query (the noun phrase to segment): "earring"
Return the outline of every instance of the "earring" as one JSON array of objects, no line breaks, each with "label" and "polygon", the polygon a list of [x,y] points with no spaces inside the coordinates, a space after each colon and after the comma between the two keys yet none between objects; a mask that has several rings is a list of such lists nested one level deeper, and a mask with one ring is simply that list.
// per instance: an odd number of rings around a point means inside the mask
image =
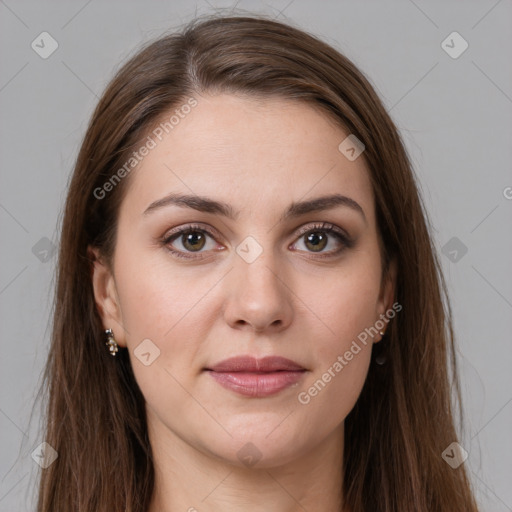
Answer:
[{"label": "earring", "polygon": [[386,357],[382,355],[380,355],[375,358],[375,363],[381,366],[385,364],[386,362]]},{"label": "earring", "polygon": [[[376,355],[375,359],[375,363],[381,366],[385,364],[387,359],[386,355],[383,353],[379,353],[381,354]],[[382,330],[378,332],[381,336],[382,338],[385,334],[385,331]]]},{"label": "earring", "polygon": [[112,329],[108,329],[104,331],[106,336],[107,336],[107,340],[106,344],[109,348],[110,354],[114,357],[118,351],[118,345],[114,337]]}]

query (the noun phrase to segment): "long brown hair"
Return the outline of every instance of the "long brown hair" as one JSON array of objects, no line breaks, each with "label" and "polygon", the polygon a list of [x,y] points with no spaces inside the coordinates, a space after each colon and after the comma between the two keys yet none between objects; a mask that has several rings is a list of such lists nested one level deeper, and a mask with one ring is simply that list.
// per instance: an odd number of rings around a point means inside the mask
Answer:
[{"label": "long brown hair", "polygon": [[151,448],[148,438],[143,397],[137,385],[125,349],[112,359],[105,346],[103,328],[92,293],[90,246],[99,248],[106,261],[110,263],[115,246],[117,213],[130,179],[122,179],[102,201],[93,192],[108,180],[163,117],[199,91],[283,97],[315,105],[364,143],[366,160],[374,192],[379,234],[383,244],[383,277],[392,258],[397,262],[396,300],[404,309],[390,324],[383,344],[388,362],[381,366],[372,365],[357,403],[345,421],[344,475],[343,492],[346,507],[353,512],[477,512],[464,464],[453,470],[440,455],[456,439],[454,399],[463,424],[451,315],[446,287],[431,238],[428,218],[400,135],[368,80],[345,56],[315,37],[289,25],[258,16],[215,16],[192,21],[182,30],[148,44],[119,70],[105,91],[91,119],[71,179],[63,217],[55,295],[52,339],[45,375],[44,392],[48,397],[45,439],[59,454],[58,459],[41,474],[37,512],[75,511],[80,512],[146,512],[153,492],[154,476]]}]

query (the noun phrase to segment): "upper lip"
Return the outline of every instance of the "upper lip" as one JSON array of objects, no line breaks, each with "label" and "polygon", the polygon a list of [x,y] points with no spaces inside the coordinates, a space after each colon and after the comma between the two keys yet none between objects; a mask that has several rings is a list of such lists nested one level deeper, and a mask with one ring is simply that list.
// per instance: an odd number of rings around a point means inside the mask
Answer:
[{"label": "upper lip", "polygon": [[222,361],[211,367],[204,368],[207,370],[218,372],[264,372],[287,371],[299,371],[306,370],[301,365],[289,359],[278,356],[268,356],[259,359],[251,356],[237,356]]}]

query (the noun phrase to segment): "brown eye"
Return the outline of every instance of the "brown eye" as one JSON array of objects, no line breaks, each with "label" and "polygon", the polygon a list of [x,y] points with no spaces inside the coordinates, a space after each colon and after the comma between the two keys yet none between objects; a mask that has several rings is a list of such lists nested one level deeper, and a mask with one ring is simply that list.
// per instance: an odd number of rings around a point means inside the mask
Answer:
[{"label": "brown eye", "polygon": [[306,244],[305,242],[306,247],[314,252],[322,251],[326,247],[328,240],[328,236],[324,233],[317,231],[309,234],[305,236]]},{"label": "brown eye", "polygon": [[215,249],[215,234],[206,228],[192,225],[176,230],[162,239],[162,245],[166,247],[173,255],[179,258],[199,258],[205,256],[206,251]]},{"label": "brown eye", "polygon": [[293,245],[293,249],[310,254],[316,254],[316,258],[324,258],[335,257],[346,249],[353,247],[354,242],[345,231],[330,223],[323,222],[312,226],[305,226],[299,231],[297,240]]},{"label": "brown eye", "polygon": [[184,248],[191,251],[197,251],[201,250],[204,246],[206,242],[204,233],[197,231],[193,231],[181,235],[182,237],[182,243]]}]

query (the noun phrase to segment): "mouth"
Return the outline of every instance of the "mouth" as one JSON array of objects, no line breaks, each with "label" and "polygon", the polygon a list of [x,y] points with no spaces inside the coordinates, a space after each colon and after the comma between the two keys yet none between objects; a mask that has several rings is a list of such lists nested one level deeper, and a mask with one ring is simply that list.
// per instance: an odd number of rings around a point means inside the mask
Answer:
[{"label": "mouth", "polygon": [[228,359],[203,370],[209,373],[214,380],[223,387],[243,396],[260,398],[276,394],[287,388],[298,384],[308,370],[299,364],[287,358],[272,356],[259,359],[249,356],[242,356]]}]

